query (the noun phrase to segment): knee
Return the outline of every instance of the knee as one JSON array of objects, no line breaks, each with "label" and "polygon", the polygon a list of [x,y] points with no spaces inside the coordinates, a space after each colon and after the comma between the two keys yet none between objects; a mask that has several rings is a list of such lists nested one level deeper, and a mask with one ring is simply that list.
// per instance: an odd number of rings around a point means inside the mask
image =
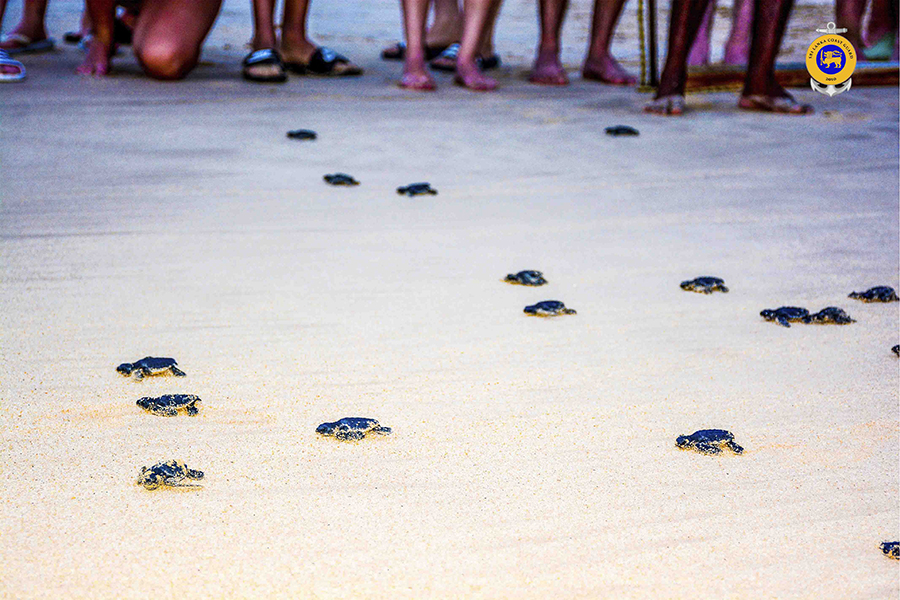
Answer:
[{"label": "knee", "polygon": [[163,80],[175,80],[184,78],[196,65],[199,57],[199,51],[192,49],[186,48],[170,40],[159,40],[143,44],[140,48],[136,48],[136,55],[143,69],[148,76]]}]

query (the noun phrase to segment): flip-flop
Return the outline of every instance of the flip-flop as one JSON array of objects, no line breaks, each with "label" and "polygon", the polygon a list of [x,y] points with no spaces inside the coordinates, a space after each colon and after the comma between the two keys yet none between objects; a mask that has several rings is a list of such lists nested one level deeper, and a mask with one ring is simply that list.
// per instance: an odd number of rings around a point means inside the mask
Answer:
[{"label": "flip-flop", "polygon": [[436,57],[429,62],[429,67],[435,70],[446,72],[455,72],[457,59],[460,47],[460,43],[453,43],[448,46]]},{"label": "flip-flop", "polygon": [[895,44],[895,34],[892,32],[884,35],[876,42],[870,46],[862,50],[865,59],[871,61],[887,61],[891,58]]},{"label": "flip-flop", "polygon": [[[384,48],[381,53],[382,60],[404,60],[406,53],[406,44],[403,42],[396,42],[394,45]],[[437,46],[425,46],[425,56],[427,61],[432,60],[440,55],[449,45],[439,45]]]},{"label": "flip-flop", "polygon": [[501,64],[501,60],[498,54],[493,54],[492,56],[484,58],[480,57],[476,58],[476,63],[480,70],[484,71],[498,68]]},{"label": "flip-flop", "polygon": [[[449,46],[440,53],[429,65],[432,69],[447,72],[455,72],[456,68],[456,63],[460,46],[457,42]],[[476,64],[480,70],[484,71],[494,69],[499,67],[501,63],[501,59],[496,53],[489,57],[476,57]],[[447,62],[437,62],[442,60]]]},{"label": "flip-flop", "polygon": [[651,101],[645,105],[643,110],[648,113],[666,116],[679,116],[683,114],[685,107],[685,99],[683,95],[674,94],[661,97]]},{"label": "flip-flop", "polygon": [[19,73],[4,73],[0,72],[0,82],[14,82],[23,80],[26,76],[26,72],[23,64],[20,62],[9,58],[7,53],[1,50],[0,51],[0,67],[9,67],[18,69]]},{"label": "flip-flop", "polygon": [[0,50],[4,50],[8,55],[45,52],[53,50],[55,44],[53,38],[46,38],[42,40],[34,40],[28,36],[17,33],[11,33],[4,37],[0,44]]},{"label": "flip-flop", "polygon": [[[282,61],[277,52],[272,49],[263,49],[252,52],[243,59],[242,66],[243,64],[242,74],[243,78],[249,81],[264,83],[280,83],[285,82],[287,78]],[[254,67],[258,66],[273,67],[277,67],[277,73],[270,75],[258,75],[253,72]]]},{"label": "flip-flop", "polygon": [[741,96],[738,103],[739,108],[750,111],[765,112],[769,112],[782,114],[797,115],[811,114],[815,111],[812,106],[800,103],[791,97],[774,97],[762,95],[751,95],[747,96]]},{"label": "flip-flop", "polygon": [[363,74],[363,69],[351,63],[349,59],[329,48],[323,46],[316,48],[308,63],[290,62],[284,62],[285,68],[291,72],[300,75],[345,76],[355,76]]}]

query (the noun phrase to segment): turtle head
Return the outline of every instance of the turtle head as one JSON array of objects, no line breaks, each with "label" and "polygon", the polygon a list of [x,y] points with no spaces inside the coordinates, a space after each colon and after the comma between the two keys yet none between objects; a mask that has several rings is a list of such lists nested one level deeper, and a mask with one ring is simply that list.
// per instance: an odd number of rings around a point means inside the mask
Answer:
[{"label": "turtle head", "polygon": [[134,369],[134,365],[131,363],[122,363],[116,369],[118,373],[125,375],[130,375]]},{"label": "turtle head", "polygon": [[136,405],[146,410],[149,410],[151,406],[151,398],[147,397],[143,397],[136,401]]},{"label": "turtle head", "polygon": [[676,440],[676,446],[680,448],[685,448],[690,446],[690,441],[689,436],[681,435]]},{"label": "turtle head", "polygon": [[316,428],[316,433],[323,435],[334,435],[337,423],[322,423]]},{"label": "turtle head", "polygon": [[136,483],[150,490],[157,489],[162,484],[160,475],[153,470],[146,467],[142,467],[141,472]]},{"label": "turtle head", "polygon": [[764,319],[769,320],[773,320],[775,316],[775,311],[771,309],[765,309],[760,312],[760,314]]}]

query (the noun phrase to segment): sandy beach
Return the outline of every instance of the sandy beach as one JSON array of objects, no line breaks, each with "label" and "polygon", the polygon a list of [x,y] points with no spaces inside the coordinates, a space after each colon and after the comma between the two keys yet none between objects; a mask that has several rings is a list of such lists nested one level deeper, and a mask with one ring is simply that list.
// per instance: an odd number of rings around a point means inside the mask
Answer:
[{"label": "sandy beach", "polygon": [[[284,86],[253,86],[238,78],[250,7],[228,1],[198,69],[180,84],[146,80],[126,50],[113,77],[91,81],[73,74],[82,54],[72,47],[25,59],[29,79],[0,89],[0,598],[898,598],[900,570],[877,546],[900,537],[900,374],[892,346],[900,342],[900,305],[858,303],[846,294],[882,284],[900,288],[897,88],[855,88],[832,99],[807,89],[794,92],[817,113],[798,118],[740,112],[733,93],[692,95],[685,118],[655,118],[639,111],[648,95],[574,79],[569,89],[536,88],[522,79],[534,45],[534,4],[509,2],[498,33],[501,90],[484,96],[460,90],[441,74],[436,95],[411,94],[395,88],[400,65],[378,61],[377,50],[400,33],[396,5],[359,6],[363,16],[345,31],[334,24],[348,7],[315,6],[313,32],[367,69],[355,80],[293,78]],[[147,491],[135,484],[140,467],[175,458],[207,473],[201,489]],[[858,322],[847,326],[778,326],[759,317],[760,310],[785,305],[844,308]],[[746,453],[711,457],[676,449],[675,437],[705,428],[730,429]],[[315,435],[317,424],[347,416],[375,417],[395,432],[347,444]],[[134,406],[138,397],[193,393],[203,399],[199,417],[156,418]],[[188,376],[130,380],[115,373],[115,365],[147,356],[173,356]],[[522,307],[547,298],[562,300],[579,314],[555,319],[527,318]],[[702,274],[723,277],[732,291],[708,296],[681,291],[678,283]],[[76,25],[78,3],[52,2],[49,21],[55,37]],[[551,283],[539,288],[506,285],[500,279],[521,269],[540,269]],[[577,70],[586,23],[570,21],[566,61]],[[415,181],[430,181],[438,196],[401,198],[394,188]],[[363,183],[357,188],[331,188],[322,175],[349,172]],[[623,122],[641,130],[638,138],[611,138],[602,130]],[[316,129],[316,142],[288,141],[285,131]]]}]

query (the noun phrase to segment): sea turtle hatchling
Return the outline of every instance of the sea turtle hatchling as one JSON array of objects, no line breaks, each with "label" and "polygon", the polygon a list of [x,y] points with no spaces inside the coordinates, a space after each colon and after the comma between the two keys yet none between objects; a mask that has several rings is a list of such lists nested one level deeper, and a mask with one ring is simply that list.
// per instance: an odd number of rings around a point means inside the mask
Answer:
[{"label": "sea turtle hatchling", "polygon": [[895,541],[891,542],[882,542],[880,545],[882,552],[887,556],[894,559],[900,560],[900,541]]},{"label": "sea turtle hatchling", "polygon": [[896,292],[892,287],[884,286],[877,286],[863,292],[851,292],[847,297],[857,299],[864,302],[892,302],[900,300]]},{"label": "sea turtle hatchling", "polygon": [[167,394],[159,397],[144,397],[137,400],[136,404],[140,407],[155,415],[162,416],[175,416],[180,412],[184,412],[190,416],[196,416],[199,412],[199,407],[196,405],[202,401],[197,395],[177,394]]},{"label": "sea turtle hatchling", "polygon": [[605,134],[613,136],[639,136],[639,131],[632,127],[625,125],[618,125],[605,128]]},{"label": "sea turtle hatchling", "polygon": [[759,313],[766,321],[774,321],[785,327],[790,327],[790,322],[801,322],[809,316],[809,312],[806,308],[792,307],[781,307],[777,309],[764,309]]},{"label": "sea turtle hatchling", "polygon": [[724,280],[720,278],[709,276],[702,276],[695,279],[687,281],[683,281],[680,286],[683,290],[696,292],[706,294],[710,294],[716,291],[726,293],[730,291],[724,284]]},{"label": "sea turtle hatchling", "polygon": [[293,130],[287,132],[286,136],[291,139],[300,140],[307,140],[311,141],[317,139],[317,134],[315,131],[303,129],[299,129]]},{"label": "sea turtle hatchling", "polygon": [[121,374],[127,376],[132,376],[136,379],[140,380],[144,377],[162,375],[172,375],[182,377],[186,375],[184,372],[177,368],[177,363],[173,358],[146,357],[133,363],[124,363],[119,365],[116,370]]},{"label": "sea turtle hatchling", "polygon": [[690,435],[685,435],[679,436],[676,440],[676,446],[681,449],[691,449],[704,454],[719,454],[726,448],[737,454],[743,454],[743,448],[734,442],[734,435],[729,431],[717,429],[711,429],[709,430],[699,430]]},{"label": "sea turtle hatchling", "polygon": [[328,183],[335,186],[355,186],[359,185],[359,181],[355,180],[352,176],[342,173],[337,173],[333,174],[328,174],[322,177]]},{"label": "sea turtle hatchling", "polygon": [[534,305],[526,306],[524,310],[525,313],[533,316],[548,317],[577,314],[575,310],[566,308],[563,302],[554,300],[540,301]]},{"label": "sea turtle hatchling", "polygon": [[421,195],[437,195],[438,192],[427,182],[422,182],[418,183],[413,183],[406,186],[398,187],[396,191],[400,195],[406,195],[411,197]]},{"label": "sea turtle hatchling", "polygon": [[898,356],[900,356],[900,344],[894,346],[890,349]]},{"label": "sea turtle hatchling", "polygon": [[835,324],[842,325],[856,322],[856,320],[851,318],[843,309],[836,307],[827,307],[816,313],[809,315],[803,319],[803,322],[809,324]]},{"label": "sea turtle hatchling", "polygon": [[357,417],[347,417],[334,422],[328,422],[320,424],[316,429],[316,433],[325,436],[332,436],[339,440],[349,441],[352,440],[360,440],[370,433],[385,435],[392,433],[392,428],[381,426],[376,419]]},{"label": "sea turtle hatchling", "polygon": [[503,281],[513,284],[529,286],[539,286],[547,284],[548,282],[540,271],[530,270],[526,270],[513,274],[508,274]]},{"label": "sea turtle hatchling", "polygon": [[196,484],[181,484],[184,479],[195,480],[203,479],[204,475],[202,471],[190,469],[183,462],[176,460],[164,461],[150,467],[142,467],[137,483],[149,490],[155,490],[162,486],[173,487],[201,487]]}]

